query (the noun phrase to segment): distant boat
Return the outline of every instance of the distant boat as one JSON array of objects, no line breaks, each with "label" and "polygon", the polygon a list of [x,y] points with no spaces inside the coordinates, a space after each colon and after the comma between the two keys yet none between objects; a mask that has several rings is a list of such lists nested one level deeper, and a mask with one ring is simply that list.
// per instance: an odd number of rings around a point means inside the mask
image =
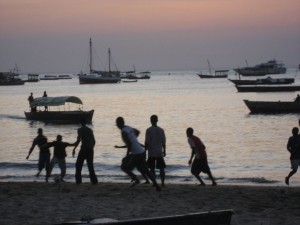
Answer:
[{"label": "distant boat", "polygon": [[274,60],[271,60],[266,63],[262,63],[252,67],[247,66],[247,67],[233,69],[239,74],[245,76],[262,76],[270,74],[285,74],[287,69],[286,68],[283,63],[281,63],[277,62],[274,58]]},{"label": "distant boat", "polygon": [[136,219],[126,220],[120,220],[120,221],[112,219],[91,219],[89,218],[78,221],[73,221],[62,223],[60,225],[81,225],[85,224],[106,225],[163,225],[202,225],[231,225],[231,218],[233,214],[233,210],[221,210],[219,211],[212,211],[200,213],[192,213],[180,215],[169,216],[149,218]]},{"label": "distant boat", "polygon": [[[72,103],[76,104],[83,105],[82,100],[75,96],[60,96],[58,97],[43,97],[35,98],[30,104],[31,112],[24,112],[25,116],[27,120],[32,120],[48,122],[67,123],[79,123],[84,118],[87,123],[91,123],[94,111],[95,110],[83,111],[81,107],[77,110],[66,110],[56,109],[60,106],[64,106],[66,102],[67,103]],[[45,107],[46,105],[48,110],[43,111],[38,109],[40,107]],[[55,110],[51,110],[52,106],[56,108]]]},{"label": "distant boat", "polygon": [[300,91],[300,86],[298,85],[254,85],[256,86],[250,85],[236,85],[238,92],[287,92]]},{"label": "distant boat", "polygon": [[299,97],[297,97],[295,101],[289,101],[291,102],[285,101],[254,101],[244,100],[244,102],[252,114],[253,113],[300,113],[300,104]]},{"label": "distant boat", "polygon": [[110,67],[111,55],[110,49],[108,50],[109,58],[109,71],[99,71],[93,70],[92,59],[92,41],[90,38],[90,48],[89,46],[90,54],[90,69],[89,74],[80,74],[79,77],[79,83],[82,84],[92,84],[111,83],[119,83],[121,80],[120,76],[118,71],[111,71]]},{"label": "distant boat", "polygon": [[24,85],[25,81],[24,81],[21,79],[20,79],[18,74],[11,72],[0,72],[0,86],[4,86],[19,85]]},{"label": "distant boat", "polygon": [[135,69],[135,66],[133,71],[128,71],[121,75],[122,80],[123,79],[135,79],[133,80],[140,79],[149,79],[151,78],[150,75],[151,72],[147,71],[143,72],[139,72],[137,73]]},{"label": "distant boat", "polygon": [[59,79],[57,75],[43,75],[45,76],[41,76],[40,79],[41,80],[58,80]]},{"label": "distant boat", "polygon": [[294,83],[295,79],[293,78],[273,78],[269,76],[269,77],[261,79],[251,80],[245,80],[239,79],[233,80],[235,79],[230,79],[228,80],[237,85],[272,85],[285,84],[289,84]]},{"label": "distant boat", "polygon": [[203,74],[201,73],[197,75],[201,78],[227,78],[228,76],[228,74],[229,70],[216,70],[214,75],[213,76],[209,60],[207,60],[208,65],[210,74]]},{"label": "distant boat", "polygon": [[39,74],[28,74],[27,77],[28,77],[26,81],[25,79],[25,82],[37,82],[41,79],[39,79]]}]

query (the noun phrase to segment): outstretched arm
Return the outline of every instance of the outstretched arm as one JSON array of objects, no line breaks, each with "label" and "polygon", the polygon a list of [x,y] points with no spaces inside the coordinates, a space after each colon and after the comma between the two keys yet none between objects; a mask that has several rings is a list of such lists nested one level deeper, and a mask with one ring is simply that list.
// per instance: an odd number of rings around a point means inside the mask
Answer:
[{"label": "outstretched arm", "polygon": [[79,136],[78,135],[77,140],[74,144],[73,153],[72,151],[72,156],[74,159],[75,155],[75,150],[79,144],[81,140]]},{"label": "outstretched arm", "polygon": [[31,154],[36,144],[34,140],[34,142],[32,144],[31,148],[30,148],[27,156],[26,159],[29,159],[30,154]]}]

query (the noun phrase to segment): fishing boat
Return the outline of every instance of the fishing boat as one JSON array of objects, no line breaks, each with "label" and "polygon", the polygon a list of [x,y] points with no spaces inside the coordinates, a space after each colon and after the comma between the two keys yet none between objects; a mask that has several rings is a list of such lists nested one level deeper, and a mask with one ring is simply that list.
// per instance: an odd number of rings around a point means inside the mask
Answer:
[{"label": "fishing boat", "polygon": [[[94,110],[87,111],[83,111],[83,104],[80,98],[73,96],[61,96],[57,97],[43,97],[35,98],[30,104],[31,112],[24,112],[27,120],[32,120],[48,122],[71,123],[77,123],[84,119],[87,123],[91,123],[94,111]],[[75,109],[70,108],[75,108],[68,104],[73,103],[79,105],[79,108]],[[54,110],[51,110],[53,106]],[[59,107],[63,106],[62,109]],[[66,103],[69,105],[67,107]],[[68,109],[66,111],[66,106]],[[47,108],[47,110],[43,110]]]},{"label": "fishing boat", "polygon": [[300,100],[298,96],[295,100],[296,101],[256,101],[244,100],[244,102],[252,114],[253,113],[300,113]]},{"label": "fishing boat", "polygon": [[86,224],[109,225],[167,225],[223,225],[230,225],[233,212],[232,210],[221,210],[219,211],[214,211],[198,213],[194,213],[179,215],[161,217],[147,218],[127,220],[120,220],[120,221],[108,218],[98,219],[83,218],[82,220],[78,221],[74,221],[62,223],[60,224],[65,225],[71,225],[71,224],[75,225]]},{"label": "fishing boat", "polygon": [[263,76],[269,74],[285,74],[287,69],[286,68],[283,63],[279,63],[275,59],[271,60],[266,63],[262,63],[252,67],[247,66],[247,67],[240,68],[234,69],[238,74],[245,76]]},{"label": "fishing boat", "polygon": [[39,80],[39,74],[28,74],[27,76],[27,80],[24,81],[26,82],[39,82],[40,78]]},{"label": "fishing boat", "polygon": [[148,71],[142,72],[138,72],[138,73],[134,70],[132,71],[128,71],[121,75],[121,78],[124,79],[134,79],[132,80],[141,79],[149,79],[151,78],[150,73],[152,73]]},{"label": "fishing boat", "polygon": [[93,69],[92,61],[93,63],[92,56],[92,41],[90,37],[89,47],[90,53],[90,70],[88,74],[80,74],[79,77],[79,83],[82,84],[92,84],[111,83],[118,83],[122,80],[121,79],[118,72],[117,74],[116,71],[111,71],[110,60],[111,62],[111,53],[110,49],[108,50],[109,58],[109,71],[97,71]]},{"label": "fishing boat", "polygon": [[4,86],[19,85],[24,85],[25,81],[24,81],[21,79],[20,79],[18,74],[11,72],[0,72],[0,86]]},{"label": "fishing boat", "polygon": [[290,84],[294,83],[295,79],[293,78],[273,78],[269,76],[266,78],[252,80],[248,80],[234,79],[228,79],[228,80],[237,85],[271,85],[286,84]]},{"label": "fishing boat", "polygon": [[235,87],[237,88],[238,92],[291,92],[300,91],[300,86],[298,85],[236,85]]},{"label": "fishing boat", "polygon": [[209,74],[205,74],[201,73],[197,75],[201,78],[227,78],[228,76],[228,74],[229,70],[216,70],[214,75],[213,73],[212,75],[212,72],[209,60],[207,60],[208,65],[209,69]]}]

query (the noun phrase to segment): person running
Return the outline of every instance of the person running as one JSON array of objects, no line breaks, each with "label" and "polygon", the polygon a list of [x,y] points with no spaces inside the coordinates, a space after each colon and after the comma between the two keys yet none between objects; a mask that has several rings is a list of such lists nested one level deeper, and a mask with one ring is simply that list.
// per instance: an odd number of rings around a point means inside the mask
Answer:
[{"label": "person running", "polygon": [[147,163],[150,170],[154,176],[156,176],[155,172],[155,168],[160,170],[161,185],[163,186],[165,185],[164,180],[165,182],[165,169],[166,165],[164,159],[166,155],[166,139],[164,130],[161,127],[157,126],[158,119],[157,115],[151,115],[150,119],[151,124],[153,125],[146,130],[145,139],[145,148],[146,152],[148,149],[148,156]]},{"label": "person running", "polygon": [[121,168],[127,175],[131,177],[133,183],[132,187],[140,183],[139,179],[137,177],[132,171],[135,167],[143,174],[147,176],[152,182],[157,191],[161,191],[161,189],[159,185],[158,185],[154,176],[148,169],[145,157],[145,151],[144,149],[138,141],[135,129],[129,126],[125,125],[125,121],[124,121],[123,117],[118,117],[116,120],[116,124],[119,129],[121,130],[121,134],[123,142],[124,142],[127,147],[128,150],[126,155],[124,159],[123,157]]},{"label": "person running", "polygon": [[41,172],[45,167],[46,171],[46,182],[48,182],[49,173],[50,165],[50,151],[48,147],[47,146],[47,139],[43,134],[43,130],[42,128],[38,128],[38,135],[33,141],[32,145],[26,158],[28,160],[32,152],[37,144],[40,150],[39,154],[38,167],[38,174],[37,172],[36,176],[39,176]]},{"label": "person running", "polygon": [[61,135],[57,135],[56,141],[51,142],[47,144],[48,149],[49,148],[54,147],[54,152],[53,157],[50,162],[49,175],[50,178],[54,165],[57,163],[61,171],[60,178],[59,176],[59,181],[64,182],[64,180],[63,180],[66,173],[66,163],[65,159],[67,155],[66,152],[66,147],[71,146],[75,146],[76,142],[72,144],[66,142],[62,142],[62,137]]},{"label": "person running", "polygon": [[201,142],[200,138],[192,134],[194,132],[193,128],[187,128],[186,133],[188,138],[188,142],[192,150],[190,159],[188,163],[192,165],[191,169],[191,173],[199,180],[201,186],[202,186],[206,185],[201,178],[200,175],[201,172],[208,174],[209,178],[212,180],[212,184],[213,186],[217,185],[217,184],[214,179],[210,170],[207,159],[207,154],[205,150],[206,148],[202,141]]},{"label": "person running", "polygon": [[78,133],[77,141],[75,142],[75,146],[73,150],[73,157],[75,157],[75,150],[81,141],[81,147],[79,152],[78,155],[76,163],[76,171],[75,175],[76,183],[81,185],[82,181],[81,173],[84,161],[85,160],[86,160],[89,172],[89,174],[90,180],[92,184],[97,184],[98,180],[94,170],[93,160],[94,158],[94,147],[96,142],[95,141],[94,135],[92,129],[86,126],[86,122],[84,118],[83,120],[82,118],[81,123],[82,126],[78,129],[77,133]]},{"label": "person running", "polygon": [[291,169],[292,169],[288,175],[285,179],[285,182],[288,186],[289,184],[289,179],[297,172],[298,168],[300,165],[300,142],[299,129],[296,127],[295,126],[292,130],[292,135],[293,136],[289,137],[287,144],[287,149],[290,153],[290,157]]}]

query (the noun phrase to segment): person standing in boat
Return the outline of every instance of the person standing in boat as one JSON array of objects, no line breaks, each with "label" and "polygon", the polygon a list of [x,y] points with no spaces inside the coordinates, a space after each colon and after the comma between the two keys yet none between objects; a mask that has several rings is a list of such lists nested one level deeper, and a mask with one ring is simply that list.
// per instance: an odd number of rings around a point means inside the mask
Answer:
[{"label": "person standing in boat", "polygon": [[28,98],[29,106],[31,110],[31,112],[36,112],[36,107],[31,107],[31,103],[32,103],[34,99],[32,91],[30,95]]},{"label": "person standing in boat", "polygon": [[137,177],[132,171],[135,167],[143,174],[147,176],[152,182],[157,191],[161,191],[161,189],[159,185],[158,185],[154,176],[148,169],[145,157],[145,151],[144,149],[138,141],[137,138],[135,129],[129,126],[125,125],[125,121],[124,121],[123,117],[118,117],[116,120],[116,124],[119,129],[121,130],[121,134],[123,142],[124,142],[127,147],[127,153],[125,158],[123,158],[121,168],[127,175],[131,177],[133,184],[132,186],[136,185],[140,183],[139,179]]},{"label": "person standing in boat", "polygon": [[289,184],[289,179],[297,172],[298,168],[300,165],[300,142],[299,129],[296,127],[295,126],[292,130],[292,136],[288,138],[287,149],[290,153],[290,156],[291,170],[287,177],[285,177],[285,182],[288,186]]},{"label": "person standing in boat", "polygon": [[[46,91],[44,91],[43,96],[43,97],[47,97],[47,95]],[[45,106],[45,111],[48,111],[48,106]]]},{"label": "person standing in boat", "polygon": [[166,155],[166,139],[164,131],[161,127],[157,126],[158,119],[157,115],[151,115],[150,119],[151,124],[153,125],[146,130],[145,141],[145,148],[146,152],[148,149],[148,156],[147,163],[150,170],[155,177],[155,169],[159,169],[160,171],[161,185],[164,186],[165,176],[165,169],[166,165],[164,159]]},{"label": "person standing in boat", "polygon": [[66,173],[66,163],[65,159],[67,155],[66,152],[66,147],[71,146],[75,146],[76,142],[71,144],[66,142],[62,142],[62,137],[61,135],[57,135],[56,141],[51,142],[47,144],[48,149],[49,148],[54,147],[53,157],[52,158],[50,162],[49,174],[48,174],[50,178],[54,165],[57,163],[61,171],[60,177],[59,181],[63,182],[64,181],[63,179]]},{"label": "person standing in boat", "polygon": [[39,176],[41,172],[45,167],[46,171],[46,182],[48,182],[49,173],[50,165],[50,151],[48,147],[47,146],[47,139],[43,134],[43,130],[44,129],[40,128],[38,130],[38,135],[33,141],[32,145],[26,158],[28,160],[32,152],[37,144],[40,150],[39,154],[38,167],[38,174],[37,172],[36,176]]},{"label": "person standing in boat", "polygon": [[73,150],[73,158],[75,155],[75,150],[81,141],[81,146],[76,162],[76,170],[75,177],[77,185],[82,183],[82,178],[81,173],[84,161],[85,160],[86,160],[89,172],[89,174],[90,180],[92,184],[97,184],[98,180],[94,170],[93,160],[94,158],[94,147],[96,142],[95,141],[94,135],[92,129],[86,126],[86,120],[82,118],[81,123],[82,126],[78,129],[77,133],[78,133],[77,141],[75,142],[75,146]]},{"label": "person standing in boat", "polygon": [[201,172],[208,174],[209,177],[212,181],[212,185],[216,187],[217,184],[214,179],[210,170],[207,159],[207,154],[205,150],[206,148],[202,141],[201,142],[200,138],[192,134],[194,132],[193,128],[187,128],[186,133],[188,138],[188,142],[192,150],[190,159],[188,163],[192,165],[191,169],[191,173],[199,180],[201,186],[205,186],[206,185],[201,178],[200,175]]}]

